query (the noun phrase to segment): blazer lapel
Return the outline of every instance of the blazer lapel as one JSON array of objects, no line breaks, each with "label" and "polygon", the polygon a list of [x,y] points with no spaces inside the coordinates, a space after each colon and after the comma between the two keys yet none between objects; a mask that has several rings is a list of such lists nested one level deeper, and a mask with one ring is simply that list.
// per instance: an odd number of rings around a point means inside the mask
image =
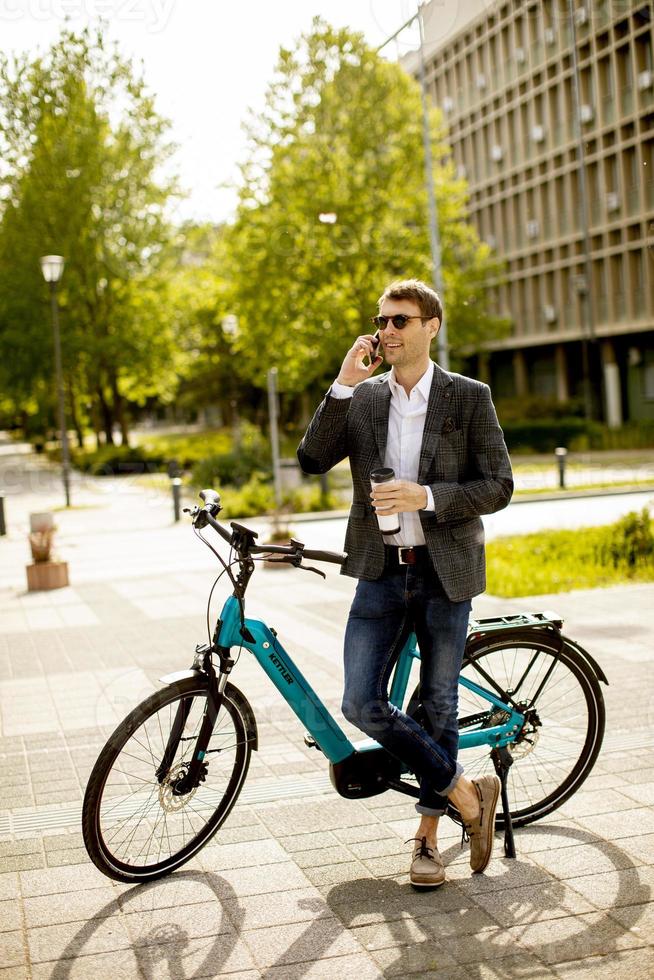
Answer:
[{"label": "blazer lapel", "polygon": [[452,380],[449,374],[435,364],[425,420],[419,463],[418,483],[424,483],[429,466],[436,453],[439,442],[444,421],[451,404],[451,390]]},{"label": "blazer lapel", "polygon": [[389,385],[386,378],[382,378],[378,384],[374,386],[372,402],[372,424],[374,437],[378,450],[380,463],[383,467],[386,448],[391,394]]}]

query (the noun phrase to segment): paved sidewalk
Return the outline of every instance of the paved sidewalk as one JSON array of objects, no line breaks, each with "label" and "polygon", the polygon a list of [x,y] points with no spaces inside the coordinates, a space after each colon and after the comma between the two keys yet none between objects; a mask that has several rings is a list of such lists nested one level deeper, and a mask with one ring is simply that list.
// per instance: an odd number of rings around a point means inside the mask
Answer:
[{"label": "paved sidewalk", "polygon": [[[80,805],[88,773],[108,733],[131,706],[156,687],[159,675],[187,665],[195,644],[206,637],[205,606],[215,561],[185,525],[171,526],[169,507],[107,482],[103,491],[87,486],[84,509],[59,515],[63,556],[70,560],[72,587],[50,593],[24,593],[25,542],[17,520],[8,539],[1,539],[0,622],[0,786],[0,978],[153,978],[229,977],[233,980],[409,976],[444,978],[645,978],[654,975],[652,886],[654,857],[654,690],[651,683],[654,586],[633,586],[522,600],[478,599],[474,615],[553,607],[566,617],[566,632],[592,652],[607,673],[607,737],[592,776],[565,808],[516,834],[518,859],[503,859],[498,836],[496,855],[486,875],[471,877],[456,827],[447,820],[442,841],[449,882],[437,893],[413,893],[407,882],[407,839],[416,830],[411,801],[393,793],[363,801],[344,801],[331,790],[323,757],[303,745],[301,726],[245,654],[233,678],[255,707],[261,740],[243,794],[218,838],[181,872],[149,886],[123,887],[103,878],[87,860],[79,829]],[[328,569],[328,581],[288,569],[256,573],[248,613],[269,620],[331,710],[339,711],[342,631],[354,583]],[[11,512],[47,507],[49,491],[16,495]],[[217,587],[216,608],[226,593]]]}]

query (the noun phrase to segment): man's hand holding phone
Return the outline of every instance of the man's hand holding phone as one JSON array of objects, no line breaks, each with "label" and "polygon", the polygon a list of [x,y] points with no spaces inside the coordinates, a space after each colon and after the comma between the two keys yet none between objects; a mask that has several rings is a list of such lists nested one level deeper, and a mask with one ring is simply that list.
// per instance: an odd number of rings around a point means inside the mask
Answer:
[{"label": "man's hand holding phone", "polygon": [[[383,359],[378,352],[379,344],[379,331],[373,335],[368,334],[359,336],[347,354],[342,364],[337,380],[341,384],[352,387],[371,376]],[[367,355],[369,364],[363,363]]]}]

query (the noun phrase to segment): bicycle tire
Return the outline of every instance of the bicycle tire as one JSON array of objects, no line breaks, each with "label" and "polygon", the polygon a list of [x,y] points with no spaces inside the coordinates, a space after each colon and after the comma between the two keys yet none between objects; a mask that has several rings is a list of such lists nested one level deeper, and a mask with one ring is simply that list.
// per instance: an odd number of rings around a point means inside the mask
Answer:
[{"label": "bicycle tire", "polygon": [[[227,818],[237,799],[248,771],[252,746],[256,739],[256,728],[251,708],[243,694],[231,684],[226,684],[221,709],[208,747],[206,779],[184,797],[172,793],[173,777],[178,777],[190,760],[208,695],[207,679],[199,673],[197,678],[186,678],[157,691],[134,709],[117,727],[102,750],[91,772],[83,803],[82,820],[83,839],[90,858],[103,874],[120,882],[142,882],[154,880],[172,872],[192,858],[214,835]],[[177,706],[182,700],[190,710],[176,754],[164,778],[157,778],[156,772]],[[150,839],[142,840],[151,827]]]},{"label": "bicycle tire", "polygon": [[[507,787],[512,824],[516,827],[524,826],[545,816],[558,808],[576,792],[591,772],[601,747],[605,725],[604,698],[593,667],[564,639],[560,650],[557,637],[532,631],[509,636],[489,637],[484,643],[465,655],[461,673],[486,689],[490,685],[477,669],[477,664],[504,689],[509,689],[535,653],[537,659],[524,688],[515,695],[517,702],[528,701],[556,657],[556,664],[534,706],[541,726],[525,725],[514,743],[509,746],[513,761],[508,774]],[[478,714],[487,711],[489,725],[502,722],[502,712],[459,685],[459,729],[465,731],[461,718],[477,716],[477,721],[469,727],[479,727]],[[478,746],[461,751],[460,757],[466,776],[472,778],[495,772],[489,746]],[[451,803],[447,810],[454,819],[461,820],[458,811]],[[498,828],[504,827],[504,815],[498,810],[496,821]],[[417,688],[411,700],[414,704],[420,699]]]}]

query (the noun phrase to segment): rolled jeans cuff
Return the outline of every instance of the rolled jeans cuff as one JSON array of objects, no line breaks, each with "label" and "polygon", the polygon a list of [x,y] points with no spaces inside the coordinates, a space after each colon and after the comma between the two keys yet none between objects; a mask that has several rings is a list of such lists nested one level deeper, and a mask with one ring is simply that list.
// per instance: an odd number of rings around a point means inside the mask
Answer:
[{"label": "rolled jeans cuff", "polygon": [[[456,760],[455,767],[455,772],[450,782],[443,790],[439,790],[439,795],[447,796],[455,787],[460,777],[463,773],[463,767],[461,763]],[[444,808],[440,807],[431,807],[425,804],[417,803],[415,808],[418,813],[429,816],[442,816],[446,812]]]}]

